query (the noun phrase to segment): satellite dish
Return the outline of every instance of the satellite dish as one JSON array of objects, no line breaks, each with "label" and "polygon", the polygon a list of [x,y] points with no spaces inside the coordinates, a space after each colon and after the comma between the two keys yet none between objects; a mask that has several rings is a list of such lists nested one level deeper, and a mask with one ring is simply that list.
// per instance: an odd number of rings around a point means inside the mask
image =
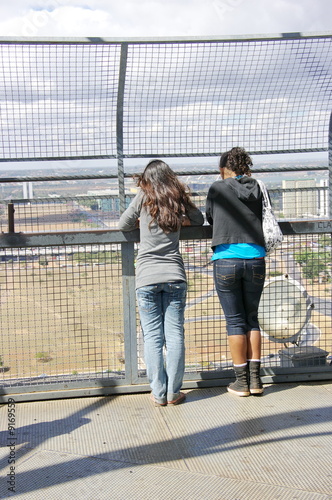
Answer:
[{"label": "satellite dish", "polygon": [[291,279],[286,275],[274,278],[266,283],[261,298],[258,313],[258,317],[261,330],[263,334],[273,341],[283,343],[290,342],[295,343],[308,322],[310,317],[313,305],[306,291],[299,282]]}]

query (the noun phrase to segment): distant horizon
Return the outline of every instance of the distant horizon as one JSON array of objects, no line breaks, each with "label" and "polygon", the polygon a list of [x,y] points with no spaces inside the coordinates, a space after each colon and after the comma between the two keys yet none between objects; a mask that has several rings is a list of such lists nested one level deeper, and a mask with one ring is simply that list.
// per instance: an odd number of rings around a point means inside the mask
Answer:
[{"label": "distant horizon", "polygon": [[[37,161],[23,161],[17,162],[8,161],[0,162],[0,171],[13,171],[17,170],[24,171],[50,169],[62,171],[70,169],[72,170],[95,169],[103,170],[109,168],[117,168],[117,160],[112,158],[107,159],[61,160]],[[323,152],[301,153],[285,153],[266,155],[251,155],[254,166],[258,164],[271,163],[320,162],[318,163],[326,162],[328,165],[328,151]],[[172,166],[176,167],[190,165],[218,166],[218,156],[180,157],[166,157],[168,158],[159,157]],[[128,159],[124,158],[124,169],[136,167],[139,169],[144,168],[150,159],[148,158],[134,158]]]}]

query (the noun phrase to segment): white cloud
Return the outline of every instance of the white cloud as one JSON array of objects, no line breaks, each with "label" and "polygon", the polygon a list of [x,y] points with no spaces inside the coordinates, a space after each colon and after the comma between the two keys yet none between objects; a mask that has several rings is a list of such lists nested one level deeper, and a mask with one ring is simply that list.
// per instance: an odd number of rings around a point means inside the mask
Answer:
[{"label": "white cloud", "polygon": [[266,33],[302,32],[319,31],[327,31],[331,30],[330,20],[332,11],[330,2],[325,0],[317,0],[315,3],[310,0],[275,0],[272,2],[267,2],[263,0],[251,0],[243,2],[232,11],[227,13],[227,23],[225,27],[225,34]]},{"label": "white cloud", "polygon": [[67,37],[78,36],[118,37],[122,38],[133,37],[201,36],[295,32],[326,31],[331,30],[332,5],[330,0],[277,0],[269,1],[263,0],[181,0],[102,0],[13,0],[9,2],[2,2],[0,8],[0,32],[2,36],[63,36]]}]

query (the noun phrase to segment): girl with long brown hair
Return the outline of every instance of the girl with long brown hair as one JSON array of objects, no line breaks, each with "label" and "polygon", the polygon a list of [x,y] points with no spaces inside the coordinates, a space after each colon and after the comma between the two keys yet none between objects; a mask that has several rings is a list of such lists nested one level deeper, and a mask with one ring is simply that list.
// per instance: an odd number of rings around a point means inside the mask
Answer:
[{"label": "girl with long brown hair", "polygon": [[[202,225],[204,221],[203,216],[191,200],[186,188],[167,164],[160,160],[152,160],[147,165],[142,175],[137,176],[138,193],[120,219],[118,228],[123,231],[135,230],[139,220],[140,234],[140,244],[137,257],[136,270],[136,292],[144,343],[144,356],[154,404],[160,406],[179,404],[186,398],[180,391],[184,373],[184,312],[186,299],[187,283],[183,260],[179,250],[180,229],[182,225]],[[166,347],[166,360],[162,353]]]}]

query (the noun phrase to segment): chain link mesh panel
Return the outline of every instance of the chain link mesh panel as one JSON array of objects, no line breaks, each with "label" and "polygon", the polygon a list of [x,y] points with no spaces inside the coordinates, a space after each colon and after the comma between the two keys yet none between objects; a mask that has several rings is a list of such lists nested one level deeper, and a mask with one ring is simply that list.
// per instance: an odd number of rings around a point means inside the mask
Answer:
[{"label": "chain link mesh panel", "polygon": [[1,122],[0,160],[26,160],[83,157],[81,158],[166,156],[214,155],[237,144],[252,152],[269,152],[326,150],[329,118],[332,106],[332,42],[331,35],[324,36],[272,38],[268,39],[172,42],[101,42],[71,43],[59,40],[47,43],[28,42],[0,43],[0,86]]},{"label": "chain link mesh panel", "polygon": [[83,157],[103,157],[116,154],[116,136],[115,132],[119,57],[119,45],[111,45],[51,43],[47,44],[12,44],[0,43],[0,82],[1,128],[0,153],[1,159],[41,159]]},{"label": "chain link mesh panel", "polygon": [[116,378],[124,378],[124,351],[123,316],[119,312],[122,306],[121,245],[88,245],[82,246],[23,249],[9,249],[1,251],[0,274],[1,304],[1,340],[0,344],[1,362],[0,368],[1,384],[6,387],[21,385],[42,385],[51,382]]},{"label": "chain link mesh panel", "polygon": [[[262,359],[264,367],[285,367],[291,370],[316,366],[327,366],[326,356],[330,354],[332,338],[331,323],[332,310],[331,305],[332,285],[331,253],[332,245],[331,234],[308,235],[286,236],[282,246],[266,259],[267,268],[266,286],[283,277],[295,283],[295,288],[301,289],[304,296],[308,298],[308,311],[300,314],[298,296],[294,302],[283,289],[279,304],[275,311],[274,305],[278,299],[274,287],[270,290],[268,285],[265,294],[266,303],[271,309],[271,321],[273,325],[282,321],[285,335],[289,336],[294,320],[296,325],[295,335],[291,342],[263,332],[262,343]],[[229,349],[226,331],[226,321],[216,293],[213,281],[213,267],[210,260],[211,256],[210,242],[205,240],[195,240],[182,242],[182,253],[186,267],[188,279],[188,294],[185,329],[186,343],[186,374],[219,370],[232,366],[232,360]],[[296,357],[292,356],[296,347]]]},{"label": "chain link mesh panel", "polygon": [[129,49],[124,120],[125,153],[136,155],[212,154],[229,149],[237,143],[252,151],[276,151],[319,148],[326,148],[328,124],[332,101],[331,89],[332,79],[331,39],[323,39],[273,40],[236,42],[171,44],[165,45],[135,45]]},{"label": "chain link mesh panel", "polygon": [[[274,289],[265,291],[265,301],[271,308],[271,323],[284,321],[285,332],[292,330],[293,315],[297,324],[296,334],[293,339],[276,338],[264,332],[262,338],[262,366],[266,368],[285,367],[290,374],[300,368],[310,369],[314,366],[327,366],[327,355],[331,360],[331,344],[332,340],[331,319],[332,314],[331,301],[332,291],[331,246],[332,242],[331,234],[322,234],[318,235],[310,234],[294,236],[286,236],[283,244],[266,259],[266,285],[285,276],[296,284],[310,300],[310,312],[299,317],[298,304],[296,300],[295,307],[291,298],[282,290],[280,310],[276,315],[274,306],[277,299]],[[211,260],[210,240],[198,239],[181,241],[181,250],[186,269],[188,284],[188,293],[185,317],[186,366],[185,374],[187,379],[199,374],[209,373],[222,374],[221,370],[233,367],[227,336],[225,317],[216,292],[213,280],[213,266]],[[145,377],[143,343],[138,316],[137,318],[138,353],[140,376]],[[293,360],[293,351],[296,346],[297,359]]]},{"label": "chain link mesh panel", "polygon": [[[126,366],[124,335],[124,317],[122,289],[121,244],[101,245],[89,244],[51,247],[6,248],[1,251],[0,272],[1,309],[0,370],[1,385],[5,388],[33,385],[41,389],[45,384],[87,380],[88,385],[99,379],[124,379]],[[313,305],[309,315],[302,320],[301,330],[294,340],[297,344],[297,357],[301,357],[301,368],[309,368],[319,361],[320,366],[327,366],[326,355],[331,356],[331,292],[331,233],[308,234],[286,235],[283,243],[267,260],[267,283],[284,276],[296,281],[305,291]],[[232,367],[226,331],[225,317],[214,288],[212,269],[210,239],[181,240],[181,250],[188,278],[188,292],[185,325],[186,351],[186,378],[199,377],[205,373],[214,373],[214,377],[222,374],[222,369]],[[289,374],[299,368],[288,355],[293,347],[290,341],[278,340],[263,334],[262,357],[264,367],[286,367]],[[136,324],[138,355],[138,373],[140,380],[146,382],[142,339],[137,311],[129,314],[136,314]],[[275,292],[271,289],[266,299],[272,310],[276,301]],[[319,360],[310,355],[313,347],[327,354]],[[288,302],[289,298],[285,296],[283,310],[291,313]],[[135,345],[137,340],[133,334],[130,341]]]}]

